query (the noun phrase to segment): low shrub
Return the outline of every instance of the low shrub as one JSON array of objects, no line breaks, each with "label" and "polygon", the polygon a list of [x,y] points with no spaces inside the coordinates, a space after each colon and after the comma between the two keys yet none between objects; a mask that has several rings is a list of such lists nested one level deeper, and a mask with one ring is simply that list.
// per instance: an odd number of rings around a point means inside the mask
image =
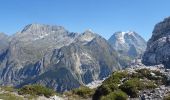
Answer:
[{"label": "low shrub", "polygon": [[105,96],[102,96],[101,100],[127,100],[128,96],[127,94],[120,90],[116,90],[118,91],[115,91]]},{"label": "low shrub", "polygon": [[112,83],[116,84],[120,84],[120,80],[123,78],[127,78],[128,77],[128,73],[125,71],[119,71],[117,72],[113,72],[111,76],[102,83],[105,84],[114,84]]},{"label": "low shrub", "polygon": [[[146,69],[140,69],[135,72],[137,72],[134,76],[138,77],[139,78],[147,78],[149,80],[154,80],[157,85],[159,85],[166,84],[164,85],[168,84],[167,77],[164,75],[159,71],[154,70],[150,70],[145,68]],[[154,75],[150,74],[152,73],[156,75]]]},{"label": "low shrub", "polygon": [[[97,88],[93,96],[93,100],[100,100],[102,96],[103,98],[114,94],[115,92],[116,91],[121,90],[126,94],[133,98],[138,97],[139,93],[139,91],[146,89],[152,89],[156,88],[158,84],[155,84],[162,80],[158,77],[156,75],[157,72],[159,76],[161,73],[155,71],[155,72],[148,69],[140,69],[133,73],[129,73],[125,70],[126,71],[119,71],[112,73],[112,75],[102,83],[102,85]],[[157,79],[159,78],[160,80]],[[152,74],[153,73],[155,74]]]},{"label": "low shrub", "polygon": [[82,86],[78,88],[72,90],[72,94],[77,95],[84,98],[92,97],[93,93],[94,95],[94,90],[84,86]]},{"label": "low shrub", "polygon": [[133,79],[128,80],[121,85],[120,88],[120,89],[129,95],[129,96],[134,97],[138,97],[139,90],[150,89],[156,88],[157,87],[154,83],[153,81],[145,80],[141,80],[137,78],[133,78]]},{"label": "low shrub", "polygon": [[134,79],[126,81],[123,85],[120,86],[120,89],[132,97],[137,97],[138,95],[138,88],[140,85],[140,83],[138,79]]},{"label": "low shrub", "polygon": [[118,85],[113,83],[114,84],[104,84],[99,87],[98,87],[93,96],[93,100],[98,100],[102,97],[100,96],[103,96],[107,95],[114,91],[118,89]]},{"label": "low shrub", "polygon": [[151,71],[149,69],[143,68],[145,69],[140,69],[135,71],[139,73],[137,74],[141,74],[142,76],[147,78],[148,77],[151,75]]},{"label": "low shrub", "polygon": [[54,92],[53,90],[40,85],[34,84],[36,85],[28,85],[24,86],[18,90],[18,93],[21,95],[27,95],[27,94],[35,96],[38,95],[39,96],[43,95],[47,97],[53,96],[55,94],[55,90]]}]

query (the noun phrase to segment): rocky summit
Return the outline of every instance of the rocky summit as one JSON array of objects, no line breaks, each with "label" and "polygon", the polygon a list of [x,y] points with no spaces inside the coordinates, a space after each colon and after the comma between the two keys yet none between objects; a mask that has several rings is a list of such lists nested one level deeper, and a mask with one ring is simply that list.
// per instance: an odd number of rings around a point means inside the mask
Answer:
[{"label": "rocky summit", "polygon": [[146,41],[137,33],[133,31],[129,31],[125,32],[117,32],[112,35],[109,39],[108,41],[111,46],[118,52],[119,56],[119,61],[122,63],[119,63],[123,66],[129,66],[126,64],[128,64],[133,60],[136,58],[141,58],[141,57],[143,54],[146,48]]},{"label": "rocky summit", "polygon": [[108,40],[110,44],[111,44],[114,49],[120,52],[132,57],[138,57],[142,55],[145,50],[146,46],[146,41],[139,35],[135,32],[131,31],[126,31],[128,32],[117,32],[112,35],[109,40]]},{"label": "rocky summit", "polygon": [[5,85],[19,87],[29,84],[36,84],[36,83],[52,88],[57,91],[61,92],[69,90],[92,82],[93,81],[104,78],[111,74],[113,71],[121,69],[118,59],[118,55],[116,51],[111,47],[105,39],[90,30],[88,30],[80,34],[72,32],[70,32],[64,28],[60,26],[53,26],[41,24],[29,24],[24,29],[10,37],[4,38],[5,36],[1,39],[1,34],[0,37],[0,41],[2,41],[0,45],[0,68],[1,66],[0,73],[1,77],[0,78],[0,84]]},{"label": "rocky summit", "polygon": [[145,52],[143,57],[143,61],[142,62],[146,65],[151,65],[164,64],[166,68],[170,68],[170,17],[166,18],[161,22],[155,25],[155,27],[153,31],[151,39],[149,40],[147,44],[147,48]]}]

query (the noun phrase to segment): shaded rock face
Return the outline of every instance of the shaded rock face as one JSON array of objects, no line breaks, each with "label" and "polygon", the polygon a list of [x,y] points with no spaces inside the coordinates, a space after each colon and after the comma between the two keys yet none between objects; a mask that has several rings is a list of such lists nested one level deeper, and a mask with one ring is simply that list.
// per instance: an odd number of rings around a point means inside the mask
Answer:
[{"label": "shaded rock face", "polygon": [[139,35],[135,32],[129,31],[127,32],[117,32],[111,36],[109,40],[108,40],[110,44],[111,44],[114,49],[120,52],[132,57],[137,57],[141,55],[145,51],[146,47],[146,41]]},{"label": "shaded rock face", "polygon": [[146,52],[144,54],[142,62],[146,65],[152,65],[163,64],[166,66],[164,67],[170,68],[170,17],[165,19],[163,19],[165,20],[155,25],[155,27],[153,31],[151,39],[148,41],[147,46]]},{"label": "shaded rock face", "polygon": [[10,41],[7,49],[1,53],[4,55],[0,55],[0,68],[1,66],[0,75],[1,75],[0,80],[0,84],[5,85],[10,85],[20,87],[27,84],[31,84],[38,83],[54,89],[60,92],[66,91],[81,86],[79,85],[87,84],[95,80],[104,78],[111,74],[112,71],[120,69],[119,63],[118,62],[118,58],[117,54],[107,42],[104,38],[88,30],[81,34],[73,33],[66,30],[60,26],[53,26],[38,24],[31,24],[26,26],[22,31],[17,33],[8,39]]},{"label": "shaded rock face", "polygon": [[[9,37],[3,33],[0,33],[0,63],[1,69],[5,67],[6,65],[7,64],[1,62],[5,59],[5,58],[7,54],[9,46],[9,40],[8,39]],[[0,73],[2,73],[2,70],[0,70]]]}]

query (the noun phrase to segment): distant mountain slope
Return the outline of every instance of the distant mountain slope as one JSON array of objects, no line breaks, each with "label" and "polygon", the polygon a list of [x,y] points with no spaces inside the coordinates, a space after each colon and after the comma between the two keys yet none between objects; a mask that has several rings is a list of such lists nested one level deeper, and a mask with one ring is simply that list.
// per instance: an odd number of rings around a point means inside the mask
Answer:
[{"label": "distant mountain slope", "polygon": [[8,37],[9,39],[9,37],[3,33],[0,33],[0,52],[5,51],[3,50],[7,50],[6,49],[9,45]]},{"label": "distant mountain slope", "polygon": [[0,83],[4,85],[11,85],[20,87],[26,84],[39,83],[44,85],[48,87],[51,87],[58,91],[62,92],[74,88],[78,87],[83,84],[87,84],[95,80],[104,78],[111,74],[112,71],[121,69],[118,60],[117,52],[109,45],[105,39],[89,30],[88,30],[81,34],[73,33],[66,30],[60,26],[54,26],[39,24],[30,24],[25,27],[22,31],[17,33],[10,37],[9,42],[10,40],[9,46],[3,56],[0,56],[0,65],[1,69],[0,71],[1,79]]},{"label": "distant mountain slope", "polygon": [[114,49],[120,52],[128,55],[129,56],[133,57],[137,57],[141,55],[145,50],[146,46],[146,41],[139,35],[135,32],[129,31],[127,32],[117,32],[111,36],[109,40],[108,40],[110,44],[111,44]]},{"label": "distant mountain slope", "polygon": [[144,54],[142,62],[146,65],[152,65],[163,64],[168,68],[170,68],[170,17],[166,18],[165,17],[164,21],[160,22],[161,23],[156,24],[154,30],[153,30],[151,39],[148,41],[147,46],[146,52]]}]

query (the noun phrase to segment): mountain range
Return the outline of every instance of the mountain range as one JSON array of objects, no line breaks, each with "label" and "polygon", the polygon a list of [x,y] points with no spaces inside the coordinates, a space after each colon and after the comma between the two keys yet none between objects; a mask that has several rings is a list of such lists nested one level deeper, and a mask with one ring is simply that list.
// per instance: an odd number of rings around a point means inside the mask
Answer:
[{"label": "mountain range", "polygon": [[[84,85],[96,80],[100,80],[110,75],[114,71],[122,69],[128,63],[133,59],[141,56],[145,49],[146,43],[136,32],[125,32],[127,33],[120,32],[115,33],[108,41],[101,36],[95,33],[90,30],[86,30],[85,32],[81,33],[70,32],[61,26],[55,26],[40,24],[31,24],[26,26],[19,32],[11,36],[8,36],[0,32],[0,68],[0,84],[5,85],[19,87],[29,84],[40,84],[52,88],[57,91],[62,92]],[[127,57],[130,60],[123,59]]]}]

